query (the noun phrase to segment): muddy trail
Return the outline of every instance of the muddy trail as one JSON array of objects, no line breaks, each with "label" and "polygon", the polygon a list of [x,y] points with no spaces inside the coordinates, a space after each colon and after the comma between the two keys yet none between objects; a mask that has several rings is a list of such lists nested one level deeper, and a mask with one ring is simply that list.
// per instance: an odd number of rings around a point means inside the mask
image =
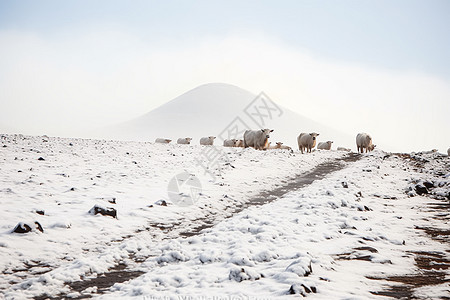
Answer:
[{"label": "muddy trail", "polygon": [[[288,181],[284,181],[275,189],[268,191],[264,191],[253,197],[248,201],[240,205],[234,207],[229,218],[252,206],[261,206],[272,202],[288,193],[302,188],[312,183],[317,180],[321,180],[327,175],[333,172],[343,169],[346,165],[345,163],[349,163],[357,161],[362,155],[355,153],[350,153],[341,159],[338,159],[333,161],[320,164],[310,171],[296,176]],[[180,236],[187,237],[198,235],[203,230],[213,227],[215,224],[206,218],[198,219],[196,223],[202,223],[200,226],[196,227],[191,230],[180,233]]]},{"label": "muddy trail", "polygon": [[[429,238],[440,242],[448,246],[446,252],[432,251],[411,251],[406,253],[414,256],[416,271],[410,274],[389,276],[387,277],[366,277],[370,279],[387,281],[386,289],[370,292],[375,295],[386,296],[398,299],[422,299],[414,295],[415,289],[430,286],[440,285],[446,283],[450,283],[448,276],[450,268],[450,260],[447,258],[450,253],[450,231],[446,228],[427,227],[415,226],[419,234],[425,233]],[[443,220],[444,225],[450,214],[449,206],[449,202],[445,200],[441,201],[436,200],[427,204],[429,212],[433,214],[432,218]],[[450,293],[449,296],[441,298],[450,300]]]},{"label": "muddy trail", "polygon": [[[257,206],[261,206],[273,202],[288,193],[306,187],[315,181],[323,179],[329,174],[345,168],[348,164],[358,160],[363,156],[357,153],[350,153],[342,158],[320,164],[313,169],[305,173],[299,174],[294,177],[280,183],[278,187],[269,191],[264,191],[251,198],[246,202],[240,205],[230,208],[230,214],[225,219],[230,218],[250,207]],[[141,276],[144,272],[136,270],[140,264],[150,257],[135,257],[131,254],[129,264],[122,263],[111,269],[108,272],[101,274],[94,278],[89,278],[79,281],[67,283],[70,292],[53,297],[44,294],[33,298],[39,300],[49,299],[53,300],[60,299],[66,299],[68,294],[73,293],[80,293],[79,296],[71,297],[71,299],[84,299],[89,298],[103,294],[116,283],[121,283]],[[189,222],[199,224],[188,231],[180,231],[179,236],[183,238],[191,237],[201,234],[203,230],[211,228],[223,220],[216,220],[208,218],[200,218]],[[144,229],[136,232],[136,234],[145,231],[149,231],[156,228],[166,233],[185,227],[180,223],[167,225],[157,224],[151,224]],[[119,242],[134,235],[130,235],[114,242]],[[83,293],[88,289],[92,290],[92,293]]]},{"label": "muddy trail", "polygon": [[[385,296],[397,299],[421,299],[421,297],[415,296],[414,291],[419,288],[428,287],[450,283],[449,275],[450,265],[450,261],[448,257],[450,253],[450,230],[447,228],[441,228],[432,225],[428,226],[415,226],[414,228],[420,236],[425,234],[428,238],[446,245],[447,249],[443,252],[435,251],[407,251],[405,255],[413,255],[416,268],[415,272],[408,274],[383,277],[370,276],[366,277],[373,280],[381,280],[387,282],[385,289],[371,292],[373,295]],[[427,202],[423,204],[429,214],[425,221],[435,220],[440,220],[439,224],[447,224],[450,219],[450,200],[436,199],[426,192]],[[419,169],[424,167],[424,161],[410,160],[410,164]],[[440,177],[444,176],[449,170],[435,170],[435,174]],[[409,159],[411,159],[410,155],[403,154],[398,156]],[[439,299],[446,299],[450,300],[450,292],[447,297],[444,296]]]}]

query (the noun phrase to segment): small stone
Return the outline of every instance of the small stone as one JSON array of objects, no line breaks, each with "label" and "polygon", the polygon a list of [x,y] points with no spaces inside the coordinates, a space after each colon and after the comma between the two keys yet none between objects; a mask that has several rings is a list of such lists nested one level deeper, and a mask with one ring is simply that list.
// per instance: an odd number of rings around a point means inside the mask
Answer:
[{"label": "small stone", "polygon": [[378,250],[375,248],[368,246],[363,246],[355,248],[354,247],[355,250],[364,251],[368,251],[372,253],[378,253]]},{"label": "small stone", "polygon": [[40,215],[45,215],[45,211],[43,210],[36,210],[35,212]]},{"label": "small stone", "polygon": [[88,213],[96,215],[99,214],[106,216],[110,216],[114,218],[117,218],[117,213],[116,209],[112,208],[106,208],[96,205],[88,211],[90,212]]},{"label": "small stone", "polygon": [[426,181],[424,182],[423,183],[423,184],[428,190],[434,187],[434,184],[430,182]]},{"label": "small stone", "polygon": [[424,185],[418,184],[415,186],[415,190],[418,195],[427,194],[428,194],[429,191],[428,190]]},{"label": "small stone", "polygon": [[36,229],[42,232],[44,232],[44,231],[42,227],[39,222],[35,221],[34,224],[35,222]]},{"label": "small stone", "polygon": [[304,290],[307,292],[305,293],[310,293],[313,291],[311,289],[303,284],[300,285],[304,288]]},{"label": "small stone", "polygon": [[341,183],[343,187],[344,188],[348,188],[348,186],[347,182],[341,182]]},{"label": "small stone", "polygon": [[264,275],[249,267],[245,268],[235,268],[231,269],[229,275],[229,279],[234,281],[241,282],[246,280],[255,281],[253,280],[258,280],[265,277],[264,276]]},{"label": "small stone", "polygon": [[[32,231],[33,229],[30,225],[20,222],[21,223],[17,224],[13,231],[15,233],[27,233]],[[39,232],[44,232],[43,228],[42,227],[39,222],[35,221],[34,224],[34,229],[41,231]]]},{"label": "small stone", "polygon": [[164,200],[159,200],[154,203],[156,205],[163,206],[167,206],[167,202]]},{"label": "small stone", "polygon": [[27,233],[31,231],[31,227],[28,225],[21,222],[17,225],[16,226],[13,231],[15,233]]},{"label": "small stone", "polygon": [[290,294],[299,294],[305,297],[307,295],[304,293],[304,289],[302,285],[298,284],[292,284],[288,292]]}]

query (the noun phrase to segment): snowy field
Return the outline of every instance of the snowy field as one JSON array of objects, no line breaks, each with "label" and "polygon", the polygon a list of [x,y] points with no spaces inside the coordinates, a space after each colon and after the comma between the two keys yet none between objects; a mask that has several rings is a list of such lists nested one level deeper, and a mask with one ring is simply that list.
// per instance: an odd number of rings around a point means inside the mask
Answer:
[{"label": "snowy field", "polygon": [[[205,146],[90,140],[4,135],[0,147],[0,201],[2,212],[0,222],[0,295],[8,299],[43,299],[54,297],[77,298],[94,297],[109,298],[186,299],[219,299],[226,296],[236,296],[228,299],[264,299],[295,297],[299,294],[315,299],[381,299],[384,292],[404,282],[386,279],[434,271],[433,276],[442,276],[444,280],[401,291],[420,298],[441,298],[449,295],[448,203],[450,195],[450,159],[437,153],[397,155],[376,151],[349,159],[349,152],[319,151],[304,155],[286,150],[258,151],[251,149],[216,147],[221,155],[205,157]],[[195,174],[200,184],[194,189],[179,190],[182,196],[194,192],[194,205],[180,206],[169,194],[172,190],[168,184],[179,174]],[[439,257],[426,272],[417,263],[418,253],[430,253]],[[289,184],[305,174],[318,177],[315,181],[298,189]],[[88,212],[95,206],[116,209],[117,218]],[[25,234],[12,233],[19,221],[28,224],[33,230]],[[330,168],[329,175],[309,174],[320,166]],[[37,230],[34,221],[42,226],[43,232]]]}]

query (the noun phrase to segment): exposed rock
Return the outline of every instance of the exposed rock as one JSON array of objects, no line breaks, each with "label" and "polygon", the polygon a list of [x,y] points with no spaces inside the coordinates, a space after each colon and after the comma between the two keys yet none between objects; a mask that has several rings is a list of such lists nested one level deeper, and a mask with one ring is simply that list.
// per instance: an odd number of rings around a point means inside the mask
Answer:
[{"label": "exposed rock", "polygon": [[230,270],[229,277],[230,280],[234,280],[238,282],[241,282],[245,280],[258,280],[264,277],[263,275],[252,269],[248,267],[244,268],[234,268]]},{"label": "exposed rock", "polygon": [[44,161],[46,160],[42,157],[39,157],[38,160],[40,161]]},{"label": "exposed rock", "polygon": [[36,227],[35,228],[40,231],[43,232],[45,231],[43,229],[39,222],[35,221],[34,223]]},{"label": "exposed rock", "polygon": [[117,218],[117,213],[116,209],[107,207],[107,208],[102,207],[97,205],[96,205],[88,211],[90,212],[88,213],[96,215],[99,214],[106,216],[110,216],[114,218]]},{"label": "exposed rock", "polygon": [[372,211],[372,209],[371,209],[367,206],[366,205],[362,206],[363,205],[357,205],[358,212],[359,211]]},{"label": "exposed rock", "polygon": [[292,284],[288,292],[290,294],[300,294],[304,296],[306,296],[304,292],[304,290],[302,286],[298,284]]},{"label": "exposed rock", "polygon": [[312,293],[310,292],[316,293],[317,289],[316,291],[316,287],[313,286],[309,287],[305,286],[307,285],[302,284],[301,286],[305,289],[306,293]]},{"label": "exposed rock", "polygon": [[17,224],[13,231],[15,233],[27,233],[31,231],[31,227],[27,224],[25,224],[21,222],[18,224]]},{"label": "exposed rock", "polygon": [[415,190],[418,195],[427,194],[429,193],[428,189],[423,185],[422,184],[418,184],[415,186]]},{"label": "exposed rock", "polygon": [[41,232],[45,232],[39,222],[35,221],[33,225],[31,226],[27,224],[22,222],[18,223],[12,232],[17,233],[26,233],[30,232],[34,230],[37,230]]},{"label": "exposed rock", "polygon": [[423,185],[429,190],[434,187],[434,184],[430,182],[426,181],[422,183],[424,184]]},{"label": "exposed rock", "polygon": [[378,253],[378,250],[372,247],[368,246],[360,246],[362,247],[357,247],[353,249],[363,251],[368,251],[372,253]]},{"label": "exposed rock", "polygon": [[317,291],[316,287],[314,286],[309,287],[303,284],[298,284],[292,284],[288,292],[290,294],[299,294],[305,297],[306,296],[305,292],[308,293],[316,293]]},{"label": "exposed rock", "polygon": [[166,206],[168,205],[166,201],[161,199],[162,200],[160,200],[157,201],[153,204],[161,206]]}]

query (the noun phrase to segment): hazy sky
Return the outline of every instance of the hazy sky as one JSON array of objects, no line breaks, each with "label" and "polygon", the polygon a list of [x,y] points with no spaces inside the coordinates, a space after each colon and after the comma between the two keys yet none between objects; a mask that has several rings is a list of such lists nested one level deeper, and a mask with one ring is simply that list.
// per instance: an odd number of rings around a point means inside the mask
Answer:
[{"label": "hazy sky", "polygon": [[[142,114],[201,84],[212,82],[231,83],[255,93],[264,91],[273,99],[299,113],[352,134],[361,131],[371,132],[388,150],[403,151],[437,148],[443,153],[450,145],[450,1],[379,1],[319,1],[14,1],[2,0],[0,4],[0,131],[14,131],[32,134],[75,135],[83,129],[126,121]],[[411,145],[400,145],[395,135],[411,137]]]}]

